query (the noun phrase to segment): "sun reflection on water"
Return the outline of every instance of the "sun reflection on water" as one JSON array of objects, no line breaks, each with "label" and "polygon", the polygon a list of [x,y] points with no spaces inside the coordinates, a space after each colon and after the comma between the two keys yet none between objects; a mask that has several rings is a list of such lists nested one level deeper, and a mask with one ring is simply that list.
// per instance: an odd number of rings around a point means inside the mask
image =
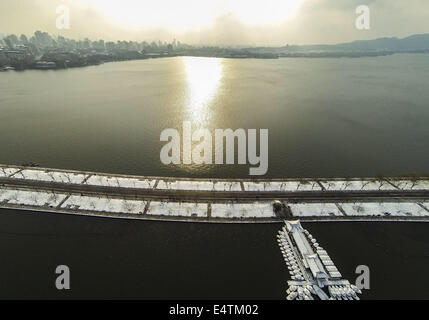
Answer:
[{"label": "sun reflection on water", "polygon": [[223,72],[222,59],[216,58],[184,57],[183,59],[185,66],[188,87],[187,120],[191,121],[193,125],[195,125],[203,127],[209,125],[211,114],[210,105],[217,93],[223,76]]}]

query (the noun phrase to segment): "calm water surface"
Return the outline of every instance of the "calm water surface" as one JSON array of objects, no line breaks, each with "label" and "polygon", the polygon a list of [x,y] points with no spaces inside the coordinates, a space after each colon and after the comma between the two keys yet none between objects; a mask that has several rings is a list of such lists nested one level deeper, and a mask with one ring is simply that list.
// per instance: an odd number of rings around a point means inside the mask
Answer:
[{"label": "calm water surface", "polygon": [[245,129],[268,128],[270,132],[269,177],[354,176],[416,174],[429,174],[429,92],[428,87],[429,55],[397,55],[388,57],[351,59],[304,59],[248,60],[199,58],[178,58],[110,63],[99,66],[60,71],[30,71],[0,74],[0,144],[2,148],[0,162],[16,164],[32,161],[51,167],[146,175],[209,177],[248,177],[248,166],[163,166],[159,159],[159,152],[163,144],[158,139],[164,128],[181,128],[183,120],[191,121],[194,127]]},{"label": "calm water surface", "polygon": [[[159,135],[164,128],[180,128],[183,121],[190,120],[195,128],[268,128],[270,133],[269,177],[354,176],[429,174],[429,89],[428,85],[429,55],[396,55],[388,57],[351,59],[312,59],[238,60],[199,58],[174,58],[114,63],[74,70],[9,72],[0,74],[0,163],[17,164],[33,161],[43,166],[128,174],[199,177],[248,177],[248,166],[163,166],[159,160]],[[0,215],[0,275],[1,297],[148,298],[284,298],[288,275],[274,237],[281,225],[208,225],[129,221],[16,212],[3,210]],[[429,230],[427,224],[333,223],[306,225],[329,252],[342,273],[350,280],[355,279],[354,268],[360,264],[371,266],[371,290],[364,293],[366,298],[427,298],[429,255]],[[54,290],[54,268],[60,264],[68,264],[72,271],[72,291],[66,294]]]}]

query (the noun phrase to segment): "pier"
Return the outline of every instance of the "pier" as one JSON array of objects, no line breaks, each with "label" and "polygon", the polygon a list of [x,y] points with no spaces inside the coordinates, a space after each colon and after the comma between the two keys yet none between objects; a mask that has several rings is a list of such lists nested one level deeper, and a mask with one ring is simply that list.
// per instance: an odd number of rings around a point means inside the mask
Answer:
[{"label": "pier", "polygon": [[303,228],[299,221],[285,221],[285,225],[278,235],[278,243],[291,277],[288,283],[289,287],[286,292],[287,294],[287,300],[313,300],[317,298],[321,300],[359,300],[358,294],[363,293],[356,286],[351,284],[348,280],[344,280],[325,249],[323,249],[309,231]]},{"label": "pier", "polygon": [[429,178],[422,177],[323,179],[316,178],[300,179],[193,179],[141,176],[117,175],[92,172],[0,165],[0,208],[120,218],[175,221],[234,223],[269,223],[297,219],[304,221],[408,221],[429,222]]}]

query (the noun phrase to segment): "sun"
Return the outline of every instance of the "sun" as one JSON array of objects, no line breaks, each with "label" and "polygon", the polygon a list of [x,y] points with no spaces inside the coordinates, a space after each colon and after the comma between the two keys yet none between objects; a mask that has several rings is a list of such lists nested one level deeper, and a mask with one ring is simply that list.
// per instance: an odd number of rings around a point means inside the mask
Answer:
[{"label": "sun", "polygon": [[198,30],[213,24],[217,18],[227,15],[234,17],[242,23],[248,25],[268,25],[277,24],[293,17],[297,12],[303,0],[266,0],[260,1],[238,0],[158,0],[154,1],[140,0],[87,0],[103,15],[109,20],[122,26],[136,29],[149,28],[159,28],[166,29],[178,32]]}]

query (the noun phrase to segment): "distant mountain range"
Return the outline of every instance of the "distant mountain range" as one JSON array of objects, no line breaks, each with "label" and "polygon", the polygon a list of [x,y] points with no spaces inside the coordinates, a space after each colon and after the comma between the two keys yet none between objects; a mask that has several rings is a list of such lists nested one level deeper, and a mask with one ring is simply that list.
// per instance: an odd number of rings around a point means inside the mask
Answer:
[{"label": "distant mountain range", "polygon": [[288,45],[280,47],[252,47],[241,49],[246,52],[274,55],[281,57],[307,57],[311,58],[328,57],[350,57],[354,58],[363,57],[383,56],[390,55],[397,53],[425,53],[429,54],[429,33],[425,34],[416,34],[402,39],[394,37],[390,38],[385,37],[372,40],[361,40],[345,43],[329,45],[325,44],[313,45]]},{"label": "distant mountain range", "polygon": [[380,51],[392,51],[396,52],[405,51],[416,51],[429,50],[429,34],[418,34],[400,39],[395,37],[391,38],[381,38],[373,40],[360,40],[351,42],[332,45],[315,45],[293,46],[287,46],[282,48],[283,50],[292,51],[329,51],[334,52],[339,51],[348,52],[353,51],[357,52]]}]

